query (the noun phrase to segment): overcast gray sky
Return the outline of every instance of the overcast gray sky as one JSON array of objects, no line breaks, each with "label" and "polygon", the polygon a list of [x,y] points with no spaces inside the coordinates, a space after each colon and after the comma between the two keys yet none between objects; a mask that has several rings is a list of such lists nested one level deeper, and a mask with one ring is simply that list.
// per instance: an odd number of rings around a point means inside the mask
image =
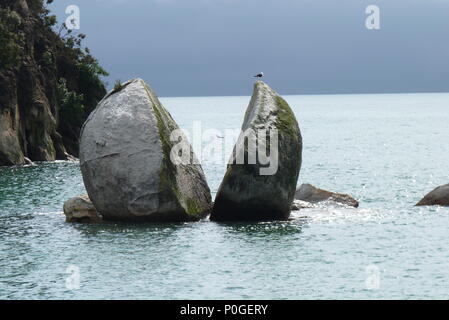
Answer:
[{"label": "overcast gray sky", "polygon": [[[150,84],[160,96],[250,95],[253,80],[251,76],[261,71],[265,73],[267,83],[283,94],[381,93],[396,92],[430,92],[449,91],[449,0],[194,0],[57,0],[50,7],[61,23],[66,20],[65,8],[73,3],[80,7],[81,32],[87,34],[86,44],[111,76],[107,79],[111,86],[116,79],[142,78]],[[366,7],[373,4],[380,8],[380,30],[369,30],[365,27]]]}]

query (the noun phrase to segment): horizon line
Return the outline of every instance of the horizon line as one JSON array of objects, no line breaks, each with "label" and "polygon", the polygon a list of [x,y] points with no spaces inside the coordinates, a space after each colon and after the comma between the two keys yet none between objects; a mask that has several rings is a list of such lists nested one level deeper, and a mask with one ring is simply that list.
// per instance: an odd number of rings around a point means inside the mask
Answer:
[{"label": "horizon line", "polygon": [[[397,91],[399,92],[376,92],[372,93],[368,92],[358,93],[312,93],[290,94],[283,94],[279,93],[279,95],[284,96],[325,96],[348,95],[388,95],[411,94],[409,95],[418,94],[448,94],[449,91],[433,91],[411,92],[403,92]],[[176,95],[170,96],[172,95],[166,96],[158,96],[158,98],[201,98],[224,97],[248,97],[252,95],[250,94],[248,95],[192,95],[180,96]]]}]

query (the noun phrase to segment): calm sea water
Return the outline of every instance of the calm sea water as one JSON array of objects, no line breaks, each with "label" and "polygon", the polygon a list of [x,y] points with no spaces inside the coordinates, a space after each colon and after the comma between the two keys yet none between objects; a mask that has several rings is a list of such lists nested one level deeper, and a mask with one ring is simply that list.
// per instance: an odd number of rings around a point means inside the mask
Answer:
[{"label": "calm sea water", "polygon": [[[286,96],[300,123],[304,142],[303,163],[299,184],[307,182],[323,188],[352,194],[362,202],[359,209],[332,208],[306,209],[293,214],[293,220],[288,222],[219,224],[208,221],[182,224],[139,225],[110,223],[98,225],[69,224],[64,222],[61,205],[68,198],[85,192],[78,164],[64,162],[39,164],[35,167],[0,168],[0,299],[314,299],[348,299],[395,298],[404,299],[449,299],[449,208],[417,208],[412,206],[426,193],[439,185],[449,183],[449,94],[410,94],[395,95]],[[221,131],[240,127],[250,97],[209,97],[205,98],[169,98],[161,99],[182,128],[191,129],[194,120],[200,121],[204,130],[213,128]],[[215,162],[206,154],[203,167],[211,188],[215,194],[226,167]],[[79,269],[79,290],[70,279],[72,270]],[[219,147],[223,140],[217,138],[211,142]]]}]

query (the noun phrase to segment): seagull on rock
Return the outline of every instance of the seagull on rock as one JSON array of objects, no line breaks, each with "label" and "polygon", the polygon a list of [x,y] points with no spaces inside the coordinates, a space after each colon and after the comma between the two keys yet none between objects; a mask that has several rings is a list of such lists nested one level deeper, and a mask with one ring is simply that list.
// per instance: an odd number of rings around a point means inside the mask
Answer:
[{"label": "seagull on rock", "polygon": [[263,72],[260,72],[260,73],[254,76],[254,78],[262,78],[264,76]]}]

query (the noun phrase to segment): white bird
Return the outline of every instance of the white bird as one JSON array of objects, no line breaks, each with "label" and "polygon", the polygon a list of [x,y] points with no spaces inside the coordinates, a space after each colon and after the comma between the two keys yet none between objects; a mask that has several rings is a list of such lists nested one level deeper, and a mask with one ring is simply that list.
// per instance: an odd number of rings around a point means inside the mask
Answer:
[{"label": "white bird", "polygon": [[254,76],[254,78],[262,78],[264,76],[263,72],[260,72],[260,73]]}]

